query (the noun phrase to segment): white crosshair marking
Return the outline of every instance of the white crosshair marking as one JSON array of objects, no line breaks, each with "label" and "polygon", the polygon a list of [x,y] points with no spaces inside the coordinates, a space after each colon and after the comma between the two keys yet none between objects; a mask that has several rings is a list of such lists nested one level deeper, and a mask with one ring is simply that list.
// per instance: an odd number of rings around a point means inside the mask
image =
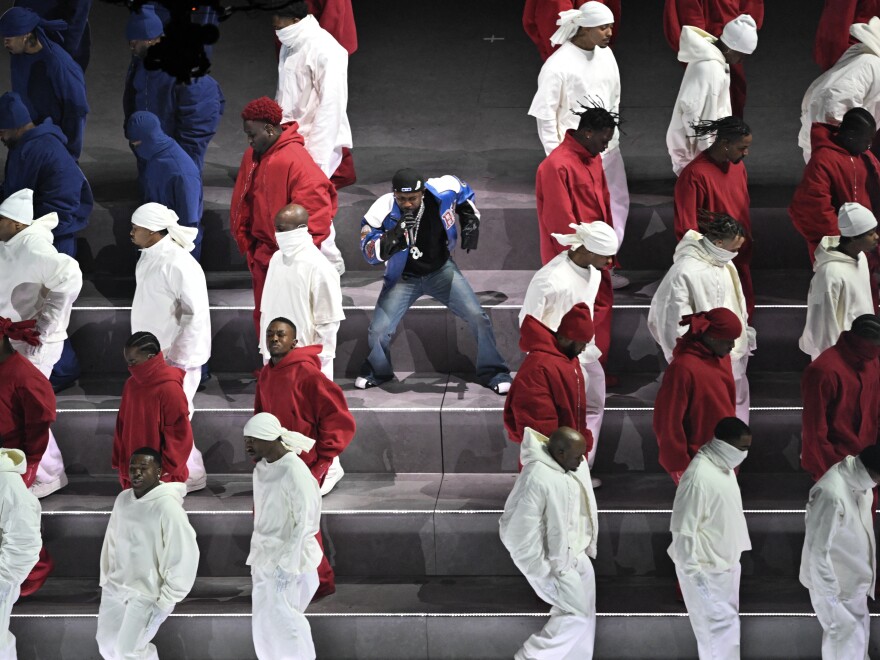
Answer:
[{"label": "white crosshair marking", "polygon": [[495,41],[500,41],[505,39],[502,37],[497,37],[493,34],[492,33],[491,37],[485,38],[483,38],[484,41],[488,41],[493,44],[494,44]]}]

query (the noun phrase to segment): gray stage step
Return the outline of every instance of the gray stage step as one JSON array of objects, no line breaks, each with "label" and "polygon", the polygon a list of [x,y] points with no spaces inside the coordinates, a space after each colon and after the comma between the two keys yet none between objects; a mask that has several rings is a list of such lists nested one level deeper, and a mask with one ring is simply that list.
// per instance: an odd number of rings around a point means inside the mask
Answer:
[{"label": "gray stage step", "polygon": [[[322,528],[328,554],[339,575],[360,577],[489,576],[518,575],[498,536],[498,520],[516,476],[491,474],[449,475],[431,474],[387,475],[348,475],[324,501]],[[667,475],[609,475],[597,493],[600,534],[596,571],[599,576],[671,576],[675,573],[666,552],[670,539],[667,527],[675,489]],[[745,575],[796,577],[803,538],[803,510],[811,483],[807,474],[750,474],[744,469],[741,483],[753,547],[743,560]],[[101,545],[109,514],[119,487],[115,480],[74,478],[66,489],[43,500],[44,539],[56,562],[55,577],[93,577],[97,572]],[[202,554],[199,575],[205,578],[249,575],[245,562],[252,530],[252,485],[248,475],[211,475],[207,490],[189,495],[184,503],[197,534]]]},{"label": "gray stage step", "polygon": [[[544,624],[548,607],[537,600],[522,577],[503,578],[449,578],[414,581],[339,580],[337,593],[309,606],[307,612],[319,658],[331,660],[413,660],[417,659],[482,660],[511,657],[524,640]],[[696,657],[696,646],[684,606],[673,600],[674,581],[623,577],[597,580],[597,626],[595,658],[684,660]],[[254,657],[250,627],[250,581],[246,578],[199,579],[189,597],[178,606],[154,640],[162,657],[196,660],[249,660]],[[42,590],[14,607],[11,629],[17,637],[19,657],[23,660],[50,658],[69,660],[98,657],[94,638],[99,595],[96,580],[50,579]],[[807,592],[794,579],[743,579],[741,590],[743,658],[799,660],[818,657],[822,632],[810,609]],[[872,639],[880,638],[880,620],[872,616]],[[872,658],[880,648],[875,640],[871,645]]]}]

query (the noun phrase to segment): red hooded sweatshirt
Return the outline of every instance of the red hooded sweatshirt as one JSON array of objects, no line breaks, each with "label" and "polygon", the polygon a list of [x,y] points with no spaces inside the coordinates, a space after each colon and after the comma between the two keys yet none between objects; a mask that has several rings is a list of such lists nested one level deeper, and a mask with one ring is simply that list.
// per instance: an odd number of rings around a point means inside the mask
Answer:
[{"label": "red hooded sweatshirt", "polygon": [[259,252],[261,262],[264,258],[267,267],[270,256],[278,249],[275,239],[274,217],[279,210],[290,203],[296,203],[304,207],[309,213],[308,227],[314,243],[318,248],[329,235],[331,222],[337,211],[337,196],[335,188],[313,160],[304,147],[304,141],[295,122],[283,127],[281,135],[265,153],[257,156],[250,146],[244,153],[234,188],[230,208],[230,228],[242,254],[254,255]]},{"label": "red hooded sweatshirt", "polygon": [[671,475],[683,472],[692,458],[702,446],[713,438],[715,427],[722,418],[735,416],[735,388],[730,357],[719,357],[699,340],[681,337],[673,350],[673,358],[665,372],[654,403],[653,429],[658,441],[660,465]]},{"label": "red hooded sweatshirt", "polygon": [[858,455],[863,449],[878,442],[880,407],[880,362],[876,346],[846,330],[834,346],[825,351],[804,370],[801,386],[803,404],[801,465],[817,481],[829,468],[849,455]]},{"label": "red hooded sweatshirt", "polygon": [[880,163],[869,150],[855,157],[832,140],[837,128],[827,124],[813,123],[811,131],[811,158],[804,171],[802,180],[795,192],[788,210],[795,227],[807,240],[811,261],[816,248],[823,237],[839,235],[837,210],[846,202],[856,202],[871,210],[880,208]]},{"label": "red hooded sweatshirt", "polygon": [[14,353],[0,364],[0,443],[4,448],[19,449],[26,455],[27,471],[23,477],[27,486],[32,484],[36,475],[36,469],[48,444],[50,424],[56,420],[56,399],[53,389],[48,380],[40,371],[23,356],[18,353]]},{"label": "red hooded sweatshirt", "polygon": [[309,11],[318,20],[320,27],[330,33],[343,48],[351,55],[357,50],[358,45],[356,29],[353,13],[351,0],[307,0]]},{"label": "red hooded sweatshirt", "polygon": [[825,0],[825,6],[819,20],[813,50],[813,58],[823,71],[830,69],[850,46],[857,42],[849,33],[850,26],[855,23],[866,23],[874,16],[880,15],[880,0]]},{"label": "red hooded sweatshirt", "polygon": [[568,358],[558,349],[553,333],[533,316],[527,314],[521,327],[520,349],[527,354],[506,397],[503,416],[506,431],[512,442],[521,443],[525,429],[529,427],[547,436],[561,426],[571,427],[583,434],[587,441],[587,452],[592,448],[593,438],[586,424],[585,386],[580,364],[577,358]]},{"label": "red hooded sweatshirt", "polygon": [[129,488],[128,467],[132,452],[142,447],[149,447],[161,453],[163,461],[162,482],[185,482],[188,476],[187,461],[193,449],[193,436],[189,418],[188,403],[182,387],[184,373],[181,369],[168,366],[162,352],[138,365],[128,367],[131,375],[124,386],[115,428],[112,458],[112,467],[118,471],[122,488]]},{"label": "red hooded sweatshirt", "polygon": [[317,480],[322,483],[332,460],[346,448],[355,434],[356,426],[341,388],[321,372],[319,355],[322,345],[312,345],[293,349],[277,365],[270,362],[263,367],[258,378],[254,408],[255,413],[267,412],[276,416],[284,428],[298,432],[316,441],[311,451],[299,454]]}]

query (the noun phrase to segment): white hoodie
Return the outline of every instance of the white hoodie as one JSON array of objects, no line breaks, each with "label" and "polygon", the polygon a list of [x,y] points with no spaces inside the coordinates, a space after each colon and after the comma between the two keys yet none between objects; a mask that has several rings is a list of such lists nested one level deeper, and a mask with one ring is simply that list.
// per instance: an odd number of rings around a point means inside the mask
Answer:
[{"label": "white hoodie", "polygon": [[713,439],[698,451],[683,474],[676,491],[670,525],[673,540],[667,552],[677,567],[689,575],[727,571],[740,561],[741,552],[752,550],[738,482],[728,457],[732,454],[741,461],[745,454],[722,440]]},{"label": "white hoodie", "polygon": [[[582,302],[588,306],[592,315],[602,273],[593,267],[582,268],[574,263],[569,257],[570,251],[566,250],[552,259],[537,272],[529,284],[519,316],[520,327],[527,315],[531,315],[553,331],[557,330],[563,317],[575,305]],[[602,352],[595,346],[595,336],[579,356],[580,363],[585,364],[597,362]]]},{"label": "white hoodie", "polygon": [[848,456],[828,470],[811,489],[806,510],[806,532],[801,561],[799,580],[805,587],[821,595],[843,599],[874,597],[876,564],[876,552],[872,513],[874,483],[861,461],[856,457]]},{"label": "white hoodie", "polygon": [[152,246],[141,250],[136,269],[136,288],[131,311],[131,332],[148,331],[156,336],[167,360],[187,368],[199,367],[207,363],[211,353],[211,327],[209,301],[205,276],[201,266],[188,251],[172,240],[168,235]]},{"label": "white hoodie", "polygon": [[324,555],[315,537],[319,529],[322,502],[319,485],[303,461],[292,451],[272,463],[262,460],[256,464],[253,475],[254,503],[254,528],[247,565],[271,571],[278,567],[290,574],[299,575],[316,569]]},{"label": "white hoodie", "polygon": [[186,492],[186,484],[162,482],[138,500],[131,489],[125,489],[116,498],[105,535],[100,562],[100,586],[124,595],[127,590],[156,600],[159,610],[169,610],[187,596],[195,581],[200,555],[195,533],[182,506]]},{"label": "white hoodie", "polygon": [[308,152],[327,177],[331,177],[342,161],[342,147],[352,148],[352,137],[347,112],[348,87],[347,82],[348,52],[322,27],[310,13],[297,23],[275,32],[283,46],[279,55],[277,100],[283,111],[282,122],[296,121]]},{"label": "white hoodie", "polygon": [[737,340],[731,355],[731,359],[737,359],[751,354],[755,347],[754,330],[748,326],[748,315],[739,277],[735,267],[731,262],[724,263],[714,259],[703,243],[703,235],[690,229],[682,238],[675,250],[673,266],[668,270],[652,299],[648,317],[648,329],[661,348],[667,361],[671,362],[673,349],[678,338],[687,332],[687,326],[679,326],[681,318],[686,315],[722,307],[729,309],[739,317],[743,327],[743,333]]},{"label": "white hoodie", "polygon": [[520,459],[523,467],[506,502],[500,522],[500,537],[516,566],[528,579],[539,580],[562,575],[571,569],[576,558],[585,551],[592,558],[596,557],[598,526],[597,508],[588,465],[584,459],[576,471],[566,471],[551,457],[547,448],[547,438],[527,427],[522,443]]},{"label": "white hoodie", "polygon": [[279,249],[270,259],[260,307],[261,312],[259,346],[265,360],[270,358],[265,341],[265,331],[272,319],[284,316],[294,322],[297,330],[297,339],[300,346],[319,344],[323,346],[320,356],[323,367],[332,363],[336,348],[336,337],[340,322],[345,319],[339,273],[314,244],[307,227],[275,234]]},{"label": "white hoodie", "polygon": [[865,254],[859,253],[857,261],[836,249],[841,237],[831,236],[822,239],[815,253],[814,274],[810,284],[807,305],[806,324],[798,346],[814,360],[823,352],[835,344],[842,332],[850,329],[853,320],[862,314],[876,314],[872,297],[870,275]]},{"label": "white hoodie", "polygon": [[15,321],[36,319],[42,344],[64,341],[67,337],[67,328],[73,303],[79,295],[82,285],[82,276],[78,263],[71,257],[58,253],[53,244],[52,230],[58,223],[57,214],[52,213],[38,219],[6,242],[0,242],[0,315]]},{"label": "white hoodie", "polygon": [[20,585],[26,578],[37,562],[42,544],[40,529],[41,515],[41,507],[38,500],[26,487],[21,476],[26,470],[26,461],[24,453],[17,449],[0,449],[0,585],[4,584],[14,586]]},{"label": "white hoodie", "polygon": [[804,152],[806,161],[811,151],[810,133],[812,123],[817,122],[838,125],[846,112],[855,107],[862,107],[872,114],[876,121],[880,124],[880,18],[873,17],[868,24],[853,24],[849,32],[861,43],[855,44],[845,51],[833,67],[818,77],[810,86],[806,92],[801,105],[801,127],[797,142]]},{"label": "white hoodie", "polygon": [[718,39],[701,29],[691,26],[684,26],[681,32],[678,60],[687,64],[666,136],[667,146],[676,176],[702,151],[712,144],[710,139],[697,140],[690,124],[697,121],[711,121],[732,115],[730,96],[730,71],[722,52],[714,45]]},{"label": "white hoodie", "polygon": [[[538,77],[538,88],[528,113],[538,120],[540,137],[547,156],[561,143],[568,129],[577,129],[580,117],[574,114],[572,110],[580,110],[581,103],[589,107],[591,99],[599,102],[607,111],[619,112],[621,89],[619,69],[612,49],[597,46],[591,51],[581,49],[568,41],[560,46],[545,62]],[[608,152],[619,147],[619,131],[615,129],[614,135],[608,146]]]}]

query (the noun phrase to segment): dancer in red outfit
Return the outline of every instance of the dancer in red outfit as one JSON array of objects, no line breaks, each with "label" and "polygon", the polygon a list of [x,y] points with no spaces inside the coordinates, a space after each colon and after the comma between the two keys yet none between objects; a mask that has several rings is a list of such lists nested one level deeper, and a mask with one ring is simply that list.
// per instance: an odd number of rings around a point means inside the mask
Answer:
[{"label": "dancer in red outfit", "polygon": [[289,204],[296,203],[305,208],[309,214],[308,227],[317,248],[330,234],[331,221],[337,210],[337,191],[305,149],[303,137],[298,134],[296,122],[281,126],[282,109],[276,102],[265,96],[247,104],[242,112],[243,128],[250,146],[243,155],[233,192],[230,210],[230,228],[242,254],[246,255],[253,281],[255,302],[254,321],[256,332],[259,333],[260,301],[270,258],[278,248],[275,239],[274,218],[278,211]]},{"label": "dancer in red outfit", "polygon": [[[271,359],[261,370],[257,383],[254,407],[255,413],[267,412],[276,416],[283,427],[302,434],[316,441],[311,451],[299,453],[326,495],[342,475],[341,467],[335,474],[331,471],[334,461],[352,440],[355,432],[355,420],[349,411],[342,389],[321,372],[320,353],[322,348],[319,344],[296,349],[296,327],[286,318],[278,318],[271,321],[266,330],[266,343]],[[317,598],[335,592],[335,575],[325,555],[318,569],[320,583]],[[316,538],[324,548],[320,532]]]},{"label": "dancer in red outfit", "polygon": [[[759,31],[762,26],[764,15],[764,0],[666,0],[664,11],[664,33],[670,46],[677,53],[679,49],[679,41],[682,27],[686,25],[697,27],[716,37],[720,36],[726,24],[743,14],[749,14],[754,20]],[[735,116],[743,117],[747,93],[747,87],[743,63],[739,63],[730,67],[731,78],[730,91],[732,111]]]},{"label": "dancer in red outfit", "polygon": [[358,46],[357,35],[351,0],[306,0],[309,8],[309,13],[315,16],[321,27],[332,35],[343,48],[351,55],[356,51]]},{"label": "dancer in red outfit", "polygon": [[[546,60],[557,48],[550,42],[550,38],[557,29],[557,23],[560,13],[581,7],[587,0],[526,0],[522,20],[523,27],[526,33],[535,44],[542,59]],[[614,39],[620,28],[621,6],[621,0],[597,0],[610,8],[614,16],[614,34],[609,45],[614,45]]]},{"label": "dancer in red outfit", "polygon": [[[0,316],[0,438],[5,449],[20,449],[25,455],[27,467],[25,473],[21,475],[26,487],[30,488],[35,480],[38,466],[49,441],[49,426],[56,418],[56,398],[52,387],[47,378],[28,360],[13,349],[9,339],[24,342],[32,347],[40,344],[34,320],[15,322]],[[20,597],[31,595],[41,587],[54,569],[54,562],[44,546],[40,550],[38,561],[20,587]]]},{"label": "dancer in red outfit", "polygon": [[163,470],[161,481],[186,483],[188,475],[187,460],[193,449],[193,436],[189,418],[188,402],[183,390],[184,371],[167,365],[156,337],[149,332],[136,332],[127,340],[124,352],[131,376],[124,385],[114,435],[112,467],[119,471],[119,479],[123,489],[131,487],[128,470],[132,452],[142,447],[148,447],[161,453]]},{"label": "dancer in red outfit", "polygon": [[698,230],[697,217],[700,209],[726,214],[738,221],[745,230],[745,240],[733,262],[739,274],[750,319],[754,311],[754,294],[750,269],[752,245],[747,173],[743,160],[748,154],[752,139],[751,131],[747,124],[737,117],[730,116],[716,121],[702,122],[694,126],[694,133],[699,137],[715,136],[715,141],[683,169],[676,182],[674,192],[674,226],[676,239],[680,240],[689,229]]},{"label": "dancer in red outfit", "polygon": [[511,442],[521,443],[527,426],[547,437],[561,426],[573,428],[586,438],[586,456],[593,444],[592,436],[586,425],[586,399],[585,386],[578,357],[593,337],[593,325],[588,306],[580,302],[563,316],[555,333],[531,315],[527,315],[521,327],[520,349],[527,355],[507,396],[504,408],[504,425]]},{"label": "dancer in red outfit", "polygon": [[831,467],[849,455],[858,455],[864,448],[878,443],[880,427],[880,320],[876,315],[866,314],[854,320],[851,330],[843,332],[835,345],[825,351],[807,367],[802,376],[803,419],[801,465],[816,481]]},{"label": "dancer in red outfit", "polygon": [[[603,169],[601,155],[608,145],[618,124],[618,117],[602,108],[585,108],[580,114],[581,118],[577,130],[567,130],[564,140],[538,167],[536,179],[536,191],[541,257],[542,264],[546,264],[557,255],[568,249],[552,238],[553,233],[565,234],[570,233],[569,225],[599,221],[605,222],[613,228],[609,190]],[[613,296],[610,271],[604,269],[594,307],[594,321],[597,347],[603,352],[600,361],[605,366],[610,347]]]},{"label": "dancer in red outfit", "polygon": [[814,44],[813,55],[814,61],[825,71],[831,68],[848,48],[856,42],[850,35],[849,29],[852,24],[859,23],[867,23],[873,16],[880,16],[880,0],[825,0],[825,5],[819,21]]},{"label": "dancer in red outfit", "polygon": [[735,340],[742,334],[742,325],[738,317],[725,307],[682,317],[681,326],[689,326],[688,332],[679,339],[673,353],[673,358],[665,373],[654,404],[653,428],[659,447],[659,462],[677,484],[694,455],[702,446],[713,438],[714,429],[721,419],[735,416],[735,387],[729,354],[733,348]]}]

